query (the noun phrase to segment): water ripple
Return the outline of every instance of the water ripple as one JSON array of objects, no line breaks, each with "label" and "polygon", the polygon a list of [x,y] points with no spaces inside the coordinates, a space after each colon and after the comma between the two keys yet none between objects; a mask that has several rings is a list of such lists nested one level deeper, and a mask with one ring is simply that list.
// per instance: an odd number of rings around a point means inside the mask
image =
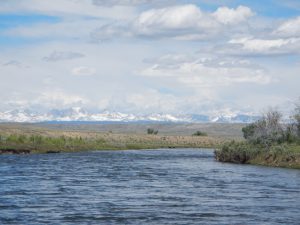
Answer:
[{"label": "water ripple", "polygon": [[170,150],[122,151],[97,151],[81,153],[71,153],[44,155],[0,155],[0,224],[147,224],[275,224],[299,224],[300,218],[300,171],[296,170],[242,165],[235,165],[214,162],[212,150],[175,149]]}]

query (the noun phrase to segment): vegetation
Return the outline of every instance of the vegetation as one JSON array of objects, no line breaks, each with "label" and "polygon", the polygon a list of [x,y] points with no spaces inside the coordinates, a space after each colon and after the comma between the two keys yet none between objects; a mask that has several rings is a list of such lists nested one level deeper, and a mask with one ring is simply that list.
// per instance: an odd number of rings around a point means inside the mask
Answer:
[{"label": "vegetation", "polygon": [[156,135],[158,134],[158,130],[155,130],[151,128],[148,128],[147,130],[147,134],[151,134]]},{"label": "vegetation", "polygon": [[197,131],[192,135],[195,136],[207,136],[207,133],[201,131]]},{"label": "vegetation", "polygon": [[[299,102],[296,106],[294,115],[294,119],[295,123],[294,125],[296,128],[298,139],[300,139],[300,99]],[[293,126],[292,129],[293,131]]]},{"label": "vegetation", "polygon": [[30,135],[32,134],[36,135],[38,134],[47,136],[55,134],[57,136],[67,135],[73,132],[81,133],[80,134],[83,138],[86,133],[103,133],[126,134],[134,134],[132,135],[140,134],[142,135],[147,134],[147,129],[151,128],[159,131],[158,136],[191,136],[196,131],[204,131],[208,133],[210,137],[213,137],[226,139],[243,140],[243,135],[241,129],[246,124],[234,123],[159,123],[150,124],[144,123],[116,123],[108,124],[79,122],[81,123],[30,123],[32,124],[24,123],[0,123],[0,134],[9,134],[13,133]]},{"label": "vegetation", "polygon": [[74,151],[82,149],[97,148],[101,148],[106,147],[104,139],[84,139],[81,137],[69,137],[65,136],[55,137],[50,137],[39,135],[25,135],[11,134],[7,136],[1,135],[0,142],[0,149],[4,152],[8,150],[28,150],[31,152],[38,152],[63,151]]},{"label": "vegetation", "polygon": [[246,140],[240,142],[232,141],[223,145],[220,150],[215,150],[215,156],[218,161],[237,163],[248,163],[265,165],[287,167],[300,168],[300,108],[298,104],[293,115],[293,121],[288,124],[283,124],[281,121],[281,114],[275,110],[269,110],[266,114],[262,115],[261,119],[242,128],[243,135]]},{"label": "vegetation", "polygon": [[219,146],[223,143],[223,139],[218,138],[206,137],[176,136],[145,135],[141,134],[118,134],[107,132],[78,132],[72,131],[68,132],[64,131],[64,132],[48,130],[49,131],[41,130],[33,130],[25,132],[14,129],[9,132],[1,132],[0,137],[0,153],[44,153],[67,152],[90,150],[107,150],[130,149],[141,149],[164,148],[193,148],[202,147],[211,148]]},{"label": "vegetation", "polygon": [[276,143],[280,144],[284,142],[286,137],[285,132],[283,126],[280,122],[281,118],[281,114],[277,111],[273,110],[271,110],[261,117],[263,118],[259,120],[258,121],[247,126],[242,129],[243,134],[245,139],[250,143],[255,145],[258,144],[262,145],[268,148],[274,144],[275,143]]}]

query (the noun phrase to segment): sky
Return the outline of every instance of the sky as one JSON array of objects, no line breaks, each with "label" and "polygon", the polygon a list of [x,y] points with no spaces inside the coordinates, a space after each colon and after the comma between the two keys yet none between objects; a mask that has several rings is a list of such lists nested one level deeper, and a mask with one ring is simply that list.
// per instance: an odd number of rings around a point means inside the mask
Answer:
[{"label": "sky", "polygon": [[270,106],[276,107],[284,113],[289,112],[300,95],[300,0],[128,0],[0,0],[0,111],[23,109],[42,111],[80,107],[92,112],[109,111],[140,114],[157,113],[189,114],[260,113]]}]

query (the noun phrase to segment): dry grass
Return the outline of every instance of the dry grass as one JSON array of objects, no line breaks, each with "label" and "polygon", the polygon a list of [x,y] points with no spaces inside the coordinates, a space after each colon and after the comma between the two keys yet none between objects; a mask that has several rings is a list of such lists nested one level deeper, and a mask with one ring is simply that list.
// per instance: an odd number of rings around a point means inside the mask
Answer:
[{"label": "dry grass", "polygon": [[19,131],[24,132],[34,132],[38,133],[40,132],[44,133],[50,131],[56,131],[54,132],[65,131],[70,132],[70,131],[98,133],[103,133],[110,132],[120,134],[146,134],[148,128],[158,130],[158,134],[164,136],[192,136],[195,132],[199,131],[207,133],[209,137],[214,137],[230,139],[242,139],[242,132],[241,130],[244,124],[234,124],[208,123],[186,124],[176,124],[172,123],[166,124],[162,123],[156,124],[152,123],[148,124],[137,124],[133,123],[121,124],[103,124],[97,123],[93,124],[85,123],[65,123],[55,124],[39,123],[35,124],[15,123],[0,123],[0,130],[4,131],[13,130],[13,128],[15,133]]},{"label": "dry grass", "polygon": [[[138,149],[161,148],[177,148],[181,147],[192,148],[214,148],[220,146],[224,142],[225,138],[204,136],[190,136],[168,135],[161,134],[155,135],[151,135],[140,133],[126,132],[128,133],[117,133],[109,132],[91,131],[83,129],[79,130],[72,129],[68,131],[66,128],[56,129],[48,129],[30,124],[15,124],[0,124],[0,135],[8,137],[10,135],[24,135],[28,137],[35,135],[41,136],[47,138],[54,138],[52,139],[63,137],[66,139],[71,138],[75,139],[80,138],[84,140],[84,144],[78,145],[74,144],[74,140],[72,140],[65,146],[59,145],[59,150],[63,151],[74,150],[111,149]],[[54,150],[57,145],[49,144],[49,142],[54,142],[58,140],[50,140],[46,144],[41,144],[38,146],[32,146],[27,140],[26,145],[21,145],[18,143],[8,143],[6,142],[2,143],[2,148],[10,147],[11,148],[21,149],[25,147],[38,152],[44,152],[48,150]]]}]

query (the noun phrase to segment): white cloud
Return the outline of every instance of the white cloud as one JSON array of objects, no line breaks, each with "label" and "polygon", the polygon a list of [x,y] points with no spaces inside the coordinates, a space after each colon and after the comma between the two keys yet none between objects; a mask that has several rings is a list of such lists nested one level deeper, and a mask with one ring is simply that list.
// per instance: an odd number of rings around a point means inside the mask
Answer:
[{"label": "white cloud", "polygon": [[144,12],[140,15],[137,21],[138,25],[143,28],[159,27],[167,29],[182,29],[194,27],[198,25],[198,24],[194,22],[200,22],[203,16],[199,8],[193,5],[185,5],[181,6],[176,6],[165,8],[159,9],[155,9]]},{"label": "white cloud", "polygon": [[175,66],[179,64],[179,63],[190,62],[191,60],[195,60],[195,58],[194,56],[190,56],[183,54],[167,54],[157,58],[147,58],[143,61],[146,63],[151,64],[151,63],[158,64],[158,63],[166,66],[170,66],[174,65]]},{"label": "white cloud", "polygon": [[254,14],[251,9],[245,6],[238,6],[235,10],[234,8],[222,7],[218,8],[213,14],[213,15],[216,19],[218,21],[223,24],[237,24],[245,21],[250,17],[254,15]]},{"label": "white cloud", "polygon": [[31,102],[34,104],[38,104],[51,108],[60,107],[68,107],[74,105],[80,105],[85,104],[89,101],[87,100],[81,96],[74,94],[69,94],[64,92],[60,90],[56,90],[54,91],[49,91],[42,93],[41,92],[41,96]]},{"label": "white cloud", "polygon": [[193,5],[181,5],[179,6],[175,6],[157,9],[154,9],[143,12],[135,21],[134,26],[135,31],[138,35],[153,36],[183,36],[189,34],[202,33],[202,35],[209,35],[208,33],[214,32],[214,30],[217,26],[216,22],[202,12],[197,6]]},{"label": "white cloud", "polygon": [[11,99],[3,101],[3,106],[8,105],[8,106],[20,109],[36,109],[40,111],[52,109],[61,109],[76,106],[85,106],[89,104],[89,100],[77,94],[72,93],[68,93],[62,90],[58,89],[48,90],[36,93],[32,96],[28,97],[24,96],[20,93],[13,95]]},{"label": "white cloud", "polygon": [[238,38],[232,38],[225,44],[217,49],[215,50],[223,54],[244,55],[257,55],[266,56],[275,55],[300,54],[300,17],[296,18],[290,19],[284,21],[280,24],[276,26],[267,27],[265,30],[261,27],[257,26],[262,30],[257,30],[250,35],[242,35],[245,37],[238,36]]},{"label": "white cloud", "polygon": [[250,8],[244,6],[240,6],[235,9],[231,9],[224,7],[219,8],[213,13],[203,12],[197,5],[188,4],[186,5],[179,5],[156,9],[152,9],[141,13],[134,23],[134,32],[138,35],[153,37],[173,37],[182,40],[198,40],[210,38],[224,32],[226,33],[230,33],[230,28],[226,27],[227,31],[224,30],[224,24],[231,25],[233,28],[243,22],[247,21],[248,18],[254,15],[254,14]]},{"label": "white cloud", "polygon": [[2,64],[2,66],[15,66],[20,67],[21,66],[21,62],[15,60],[11,60],[9,61],[8,61]]},{"label": "white cloud", "polygon": [[[58,108],[81,106],[95,110],[102,109],[139,113],[160,111],[165,112],[197,112],[203,109],[212,111],[224,104],[231,108],[248,105],[258,108],[267,104],[276,104],[276,99],[269,103],[267,96],[287,97],[299,95],[299,65],[294,65],[288,54],[300,54],[299,18],[293,18],[279,23],[277,19],[254,16],[254,12],[246,6],[239,6],[235,8],[221,7],[211,12],[199,7],[198,1],[138,0],[55,0],[51,1],[29,0],[1,0],[0,5],[0,12],[30,15],[47,15],[59,17],[51,22],[35,23],[21,23],[18,27],[11,26],[0,32],[8,38],[12,37],[23,41],[18,45],[7,44],[1,46],[0,63],[0,73],[4,82],[0,82],[0,100],[5,103],[0,108],[16,108],[36,105],[37,107]],[[187,5],[178,5],[180,1]],[[29,82],[18,82],[23,79]]]},{"label": "white cloud", "polygon": [[[212,13],[202,11],[198,6],[192,4],[165,6],[167,7],[149,9],[139,14],[136,9],[128,12],[123,10],[118,11],[117,8],[135,8],[133,7],[113,6],[113,8],[98,6],[93,5],[90,1],[85,0],[81,1],[71,1],[63,0],[56,5],[55,2],[44,2],[33,0],[29,0],[33,4],[25,4],[24,0],[20,0],[18,4],[3,4],[3,12],[11,11],[15,12],[24,11],[43,13],[50,15],[58,15],[64,19],[55,22],[51,22],[36,23],[32,25],[14,27],[3,31],[2,34],[8,36],[34,38],[80,39],[87,41],[90,37],[93,41],[124,37],[128,38],[137,37],[163,38],[167,37],[179,40],[210,40],[212,37],[220,39],[231,33],[231,29],[248,29],[238,24],[247,20],[253,13],[250,8],[244,6],[240,6],[235,9],[231,9],[224,7],[219,8],[216,12]],[[224,24],[228,25],[227,30],[224,29]],[[120,16],[111,16],[110,13],[115,14]],[[10,6],[16,5],[16,9]],[[61,4],[64,7],[56,7]],[[129,0],[128,4],[133,3]]]},{"label": "white cloud", "polygon": [[257,68],[253,65],[249,64],[249,62],[242,60],[222,60],[206,58],[201,58],[196,60],[179,62],[175,64],[171,63],[163,64],[159,63],[159,62],[147,68],[140,73],[145,76],[156,77],[169,77],[169,79],[174,79],[181,83],[190,87],[197,88],[213,88],[237,84],[250,83],[261,85],[269,84],[274,81],[270,76],[266,74],[266,71],[261,68]]},{"label": "white cloud", "polygon": [[112,23],[114,24],[106,24],[95,29],[90,33],[90,37],[92,42],[105,41],[122,37],[131,37],[133,36],[132,32],[130,28],[127,24],[116,24]]},{"label": "white cloud", "polygon": [[96,71],[94,68],[87,67],[81,66],[80,67],[76,67],[72,69],[72,74],[76,76],[90,76],[95,75]]},{"label": "white cloud", "polygon": [[233,45],[233,46],[237,47],[236,49],[232,48],[228,51],[230,52],[232,50],[238,52],[241,50],[248,53],[261,54],[287,54],[287,53],[300,51],[300,38],[274,39],[257,39],[250,37],[245,37],[247,38],[233,39],[228,42],[228,43]]},{"label": "white cloud", "polygon": [[[169,112],[176,111],[176,97],[171,95],[165,94],[163,95],[155,90],[148,89],[141,93],[137,93],[129,94],[126,98],[126,104],[131,105],[131,107],[137,109],[141,111],[150,112]],[[151,99],[151,101],[148,100]]]},{"label": "white cloud", "polygon": [[274,32],[275,35],[279,35],[285,37],[300,37],[300,17],[298,17],[286,21],[281,24]]},{"label": "white cloud", "polygon": [[52,62],[64,60],[71,60],[73,59],[85,57],[85,55],[81,53],[75,52],[66,52],[58,51],[54,51],[48,56],[43,57],[43,60],[50,62]]}]

